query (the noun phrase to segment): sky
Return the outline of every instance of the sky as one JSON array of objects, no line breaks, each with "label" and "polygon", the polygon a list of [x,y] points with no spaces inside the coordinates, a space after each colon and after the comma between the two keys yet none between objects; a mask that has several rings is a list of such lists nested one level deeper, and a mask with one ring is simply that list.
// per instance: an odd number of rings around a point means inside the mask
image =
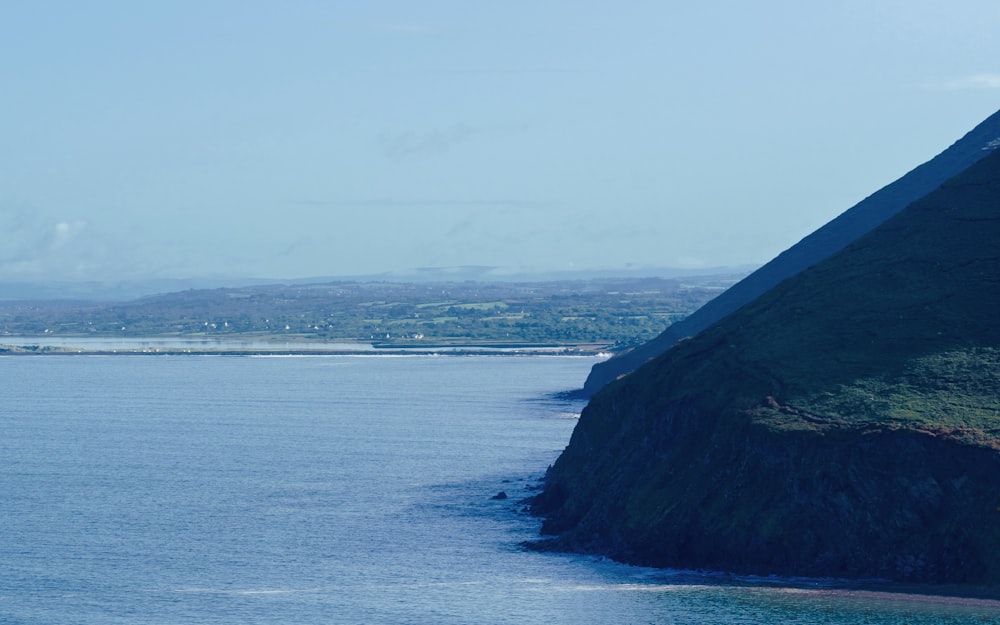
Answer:
[{"label": "sky", "polygon": [[1000,4],[996,0],[676,1],[271,1],[40,1],[3,4],[0,26],[0,281],[98,281],[196,277],[281,279],[411,272],[424,267],[484,266],[494,273],[715,267],[762,264],[862,199],[941,151],[1000,107]]}]

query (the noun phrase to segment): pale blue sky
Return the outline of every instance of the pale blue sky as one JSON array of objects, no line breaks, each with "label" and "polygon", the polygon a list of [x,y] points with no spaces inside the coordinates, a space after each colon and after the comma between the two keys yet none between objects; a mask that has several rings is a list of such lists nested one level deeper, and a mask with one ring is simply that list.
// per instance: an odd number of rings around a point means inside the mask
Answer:
[{"label": "pale blue sky", "polygon": [[278,278],[364,274],[431,266],[488,265],[511,271],[762,264],[870,193],[938,153],[1000,106],[1000,4],[993,0],[939,2],[922,0],[646,2],[298,1],[5,2],[0,29],[0,280],[106,280],[155,277],[246,276]]}]

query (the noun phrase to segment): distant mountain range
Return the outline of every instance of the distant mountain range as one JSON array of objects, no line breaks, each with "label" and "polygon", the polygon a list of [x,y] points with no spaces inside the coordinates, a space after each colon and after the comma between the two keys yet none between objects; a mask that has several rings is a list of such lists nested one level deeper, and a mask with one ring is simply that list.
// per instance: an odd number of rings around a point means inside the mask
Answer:
[{"label": "distant mountain range", "polygon": [[321,284],[350,281],[359,282],[429,283],[434,282],[463,282],[467,281],[488,283],[531,282],[548,282],[578,280],[657,278],[668,279],[690,277],[746,275],[755,270],[755,266],[746,265],[729,267],[679,268],[642,266],[618,268],[599,268],[569,271],[551,271],[480,266],[432,267],[373,274],[282,279],[246,277],[216,277],[105,281],[0,281],[0,301],[25,300],[75,300],[124,302],[147,296],[197,289],[236,288],[252,286]]},{"label": "distant mountain range", "polygon": [[[805,269],[596,393],[584,411],[568,446],[550,471],[532,509],[546,518],[539,548],[596,552],[636,564],[755,573],[982,585],[1000,592],[1000,192],[1000,152],[980,149],[1000,134],[1000,118],[996,114],[941,157],[881,192],[888,210],[969,160],[964,169],[839,251]],[[841,244],[827,241],[842,228],[825,227],[804,250]],[[863,228],[882,215],[849,217]]]},{"label": "distant mountain range", "polygon": [[680,340],[697,334],[781,282],[840,250],[914,201],[930,192],[986,155],[997,146],[1000,135],[1000,111],[991,116],[942,153],[862,201],[758,269],[684,320],[671,325],[657,338],[631,351],[620,354],[609,360],[595,365],[584,384],[583,393],[589,396],[609,382],[636,369],[644,363],[669,349]]}]

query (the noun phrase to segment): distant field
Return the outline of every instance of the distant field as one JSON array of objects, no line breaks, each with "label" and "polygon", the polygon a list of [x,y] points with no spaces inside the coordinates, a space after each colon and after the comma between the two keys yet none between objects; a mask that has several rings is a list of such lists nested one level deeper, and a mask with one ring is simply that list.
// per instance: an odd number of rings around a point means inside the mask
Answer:
[{"label": "distant field", "polygon": [[343,282],[298,286],[269,286],[183,291],[116,303],[50,300],[0,302],[0,345],[5,344],[3,337],[121,337],[169,337],[197,339],[245,339],[305,342],[357,342],[387,348],[472,345],[491,346],[587,346],[592,349],[621,350],[653,338],[672,322],[682,319],[743,276],[711,276],[679,279],[613,279],[523,283],[403,283]]}]

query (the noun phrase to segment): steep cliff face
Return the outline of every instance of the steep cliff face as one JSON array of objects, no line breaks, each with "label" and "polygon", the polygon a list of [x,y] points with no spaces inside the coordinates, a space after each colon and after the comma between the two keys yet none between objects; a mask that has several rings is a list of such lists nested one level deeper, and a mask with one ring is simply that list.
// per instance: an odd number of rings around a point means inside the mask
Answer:
[{"label": "steep cliff face", "polygon": [[586,408],[566,450],[552,468],[533,509],[546,517],[542,547],[605,553],[622,560],[655,566],[704,567],[742,572],[885,578],[913,581],[1000,584],[1000,270],[1000,152],[992,152],[965,171],[830,258],[789,279],[746,306],[597,393]]},{"label": "steep cliff face", "polygon": [[668,327],[661,335],[647,343],[594,366],[584,385],[583,392],[589,396],[611,381],[636,369],[644,363],[671,348],[680,339],[695,335],[754,299],[787,278],[828,257],[879,225],[914,201],[927,194],[986,155],[990,144],[1000,138],[1000,111],[988,118],[942,153],[862,201],[804,239],[705,305],[685,319]]},{"label": "steep cliff face", "polygon": [[559,536],[544,544],[549,548],[600,553],[634,564],[720,570],[747,573],[894,579],[930,583],[999,583],[1000,577],[996,556],[1000,542],[997,475],[1000,470],[1000,456],[994,450],[966,447],[925,432],[881,430],[805,435],[801,433],[778,433],[746,423],[707,424],[698,411],[681,409],[677,414],[659,413],[660,428],[672,431],[673,446],[654,450],[655,459],[638,455],[616,469],[617,474],[585,494],[559,480],[546,490],[547,504],[562,503],[544,529]]}]

